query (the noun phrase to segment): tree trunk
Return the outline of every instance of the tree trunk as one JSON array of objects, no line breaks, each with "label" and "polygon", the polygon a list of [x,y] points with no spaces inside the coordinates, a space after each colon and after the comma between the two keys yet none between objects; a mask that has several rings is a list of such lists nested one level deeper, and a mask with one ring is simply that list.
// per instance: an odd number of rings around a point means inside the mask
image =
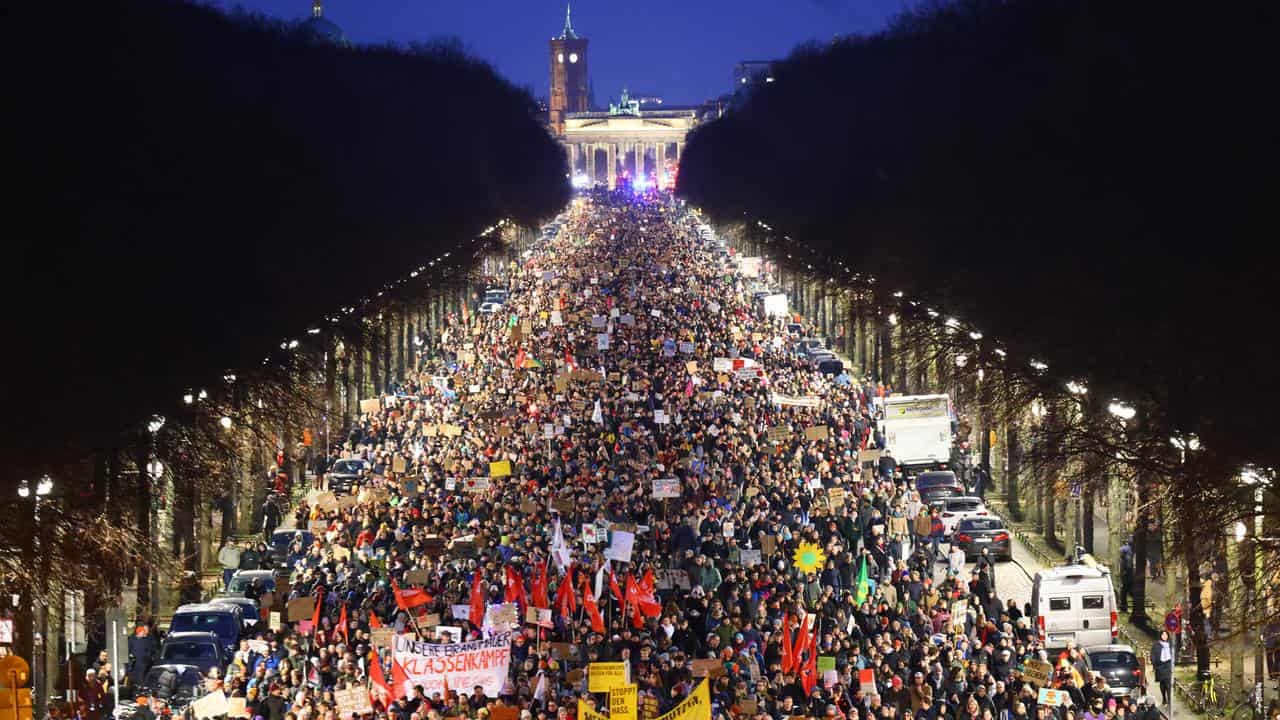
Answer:
[{"label": "tree trunk", "polygon": [[1016,423],[1008,425],[1006,432],[1007,469],[1004,476],[1006,503],[1013,518],[1019,521],[1024,520],[1021,508],[1020,499],[1019,474],[1021,470],[1021,452],[1019,431]]},{"label": "tree trunk", "polygon": [[895,357],[892,336],[892,326],[885,322],[879,323],[882,346],[882,360],[883,364],[881,377],[884,383],[891,386],[895,372]]},{"label": "tree trunk", "polygon": [[[1195,645],[1197,672],[1202,674],[1210,670],[1210,656],[1208,640],[1205,628],[1206,615],[1200,601],[1202,586],[1200,575],[1200,564],[1203,559],[1204,549],[1199,547],[1194,543],[1184,542],[1182,547],[1188,576],[1189,616],[1191,640]],[[1221,591],[1216,586],[1214,591]]]},{"label": "tree trunk", "polygon": [[[135,489],[136,495],[134,499],[135,521],[140,535],[150,538],[152,533],[151,526],[151,518],[153,482],[149,475],[147,466],[150,461],[151,449],[149,444],[138,451],[135,461],[138,467],[137,478]],[[145,564],[140,563],[137,574],[137,607],[151,610],[151,575]],[[121,472],[120,464],[116,454],[116,459],[110,471],[113,475]],[[165,481],[162,477],[156,484]]]},{"label": "tree trunk", "polygon": [[[1140,626],[1150,626],[1150,620],[1146,612],[1146,585],[1147,545],[1147,527],[1148,515],[1147,506],[1143,505],[1134,519],[1134,527],[1131,546],[1134,557],[1134,568],[1132,588],[1133,611],[1131,615],[1132,622]],[[1139,493],[1139,502],[1145,502],[1145,493]],[[1142,482],[1140,478],[1137,485],[1142,488]]]}]

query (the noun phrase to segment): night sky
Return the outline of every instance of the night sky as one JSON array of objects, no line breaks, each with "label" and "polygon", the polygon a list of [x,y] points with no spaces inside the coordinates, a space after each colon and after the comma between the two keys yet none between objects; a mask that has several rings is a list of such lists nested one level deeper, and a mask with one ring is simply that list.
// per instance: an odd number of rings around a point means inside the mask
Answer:
[{"label": "night sky", "polygon": [[[661,94],[668,103],[694,104],[730,91],[733,65],[740,60],[772,59],[784,56],[797,44],[809,40],[829,41],[836,34],[865,33],[880,29],[888,18],[903,9],[905,0],[574,0],[573,24],[579,35],[590,39],[590,70],[597,105],[605,105],[625,84],[635,92]],[[500,73],[540,97],[546,97],[548,81],[548,40],[563,27],[564,0],[324,0],[325,16],[341,26],[353,43],[409,42],[447,36],[459,37],[470,52],[492,63]],[[311,0],[219,0],[222,7],[238,6],[279,18],[291,19],[309,17]]]}]

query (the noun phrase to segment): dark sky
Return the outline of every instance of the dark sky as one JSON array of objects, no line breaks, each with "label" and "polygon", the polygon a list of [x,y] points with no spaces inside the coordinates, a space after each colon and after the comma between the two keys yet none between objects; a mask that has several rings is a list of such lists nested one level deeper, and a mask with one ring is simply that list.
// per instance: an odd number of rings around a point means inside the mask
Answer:
[{"label": "dark sky", "polygon": [[[695,104],[730,90],[733,65],[743,59],[770,59],[786,55],[796,44],[811,39],[830,40],[833,35],[875,31],[903,7],[905,0],[574,0],[573,23],[579,35],[590,39],[590,72],[599,106],[616,95],[624,84],[636,91],[662,94],[669,103]],[[471,52],[493,63],[500,72],[517,84],[531,88],[536,96],[546,97],[548,80],[548,40],[563,28],[564,0],[324,0],[325,16],[340,25],[354,43],[404,42],[456,35]],[[309,16],[311,0],[217,0],[224,8],[236,5],[283,19]]]}]

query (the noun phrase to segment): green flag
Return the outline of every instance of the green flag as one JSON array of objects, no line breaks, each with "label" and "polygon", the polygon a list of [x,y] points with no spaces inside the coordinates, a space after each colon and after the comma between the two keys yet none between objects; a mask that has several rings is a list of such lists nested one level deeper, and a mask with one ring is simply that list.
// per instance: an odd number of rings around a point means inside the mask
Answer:
[{"label": "green flag", "polygon": [[860,606],[867,600],[870,590],[870,582],[868,578],[866,557],[863,556],[862,561],[857,578],[855,596],[855,603]]}]

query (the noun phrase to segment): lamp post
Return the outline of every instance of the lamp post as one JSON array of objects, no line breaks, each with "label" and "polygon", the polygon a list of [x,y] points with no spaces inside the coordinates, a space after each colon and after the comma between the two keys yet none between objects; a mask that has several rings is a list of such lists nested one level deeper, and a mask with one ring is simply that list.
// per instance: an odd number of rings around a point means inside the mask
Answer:
[{"label": "lamp post", "polygon": [[[1260,557],[1263,528],[1263,501],[1264,489],[1270,485],[1269,478],[1251,468],[1246,468],[1241,474],[1241,480],[1244,485],[1253,489],[1253,515],[1251,532],[1248,524],[1238,520],[1235,529],[1235,535],[1241,550],[1240,563],[1248,601],[1242,608],[1242,632],[1248,627],[1249,620],[1259,620],[1264,616],[1259,601],[1260,580],[1258,575],[1263,563]],[[1262,627],[1255,628],[1254,687],[1254,697],[1255,709],[1261,711],[1265,689],[1264,680],[1264,660],[1265,646]]]},{"label": "lamp post", "polygon": [[[48,690],[45,686],[47,677],[46,666],[48,634],[48,609],[46,605],[47,585],[47,573],[41,573],[41,601],[29,603],[33,612],[31,628],[23,630],[40,642],[32,644],[32,686],[34,690],[33,712],[43,717]],[[47,550],[40,515],[40,511],[44,498],[53,492],[54,482],[50,476],[43,475],[33,483],[24,478],[19,482],[17,490],[19,497],[32,502],[33,534],[29,567],[34,567]],[[34,593],[30,590],[31,596],[34,601]]]}]

